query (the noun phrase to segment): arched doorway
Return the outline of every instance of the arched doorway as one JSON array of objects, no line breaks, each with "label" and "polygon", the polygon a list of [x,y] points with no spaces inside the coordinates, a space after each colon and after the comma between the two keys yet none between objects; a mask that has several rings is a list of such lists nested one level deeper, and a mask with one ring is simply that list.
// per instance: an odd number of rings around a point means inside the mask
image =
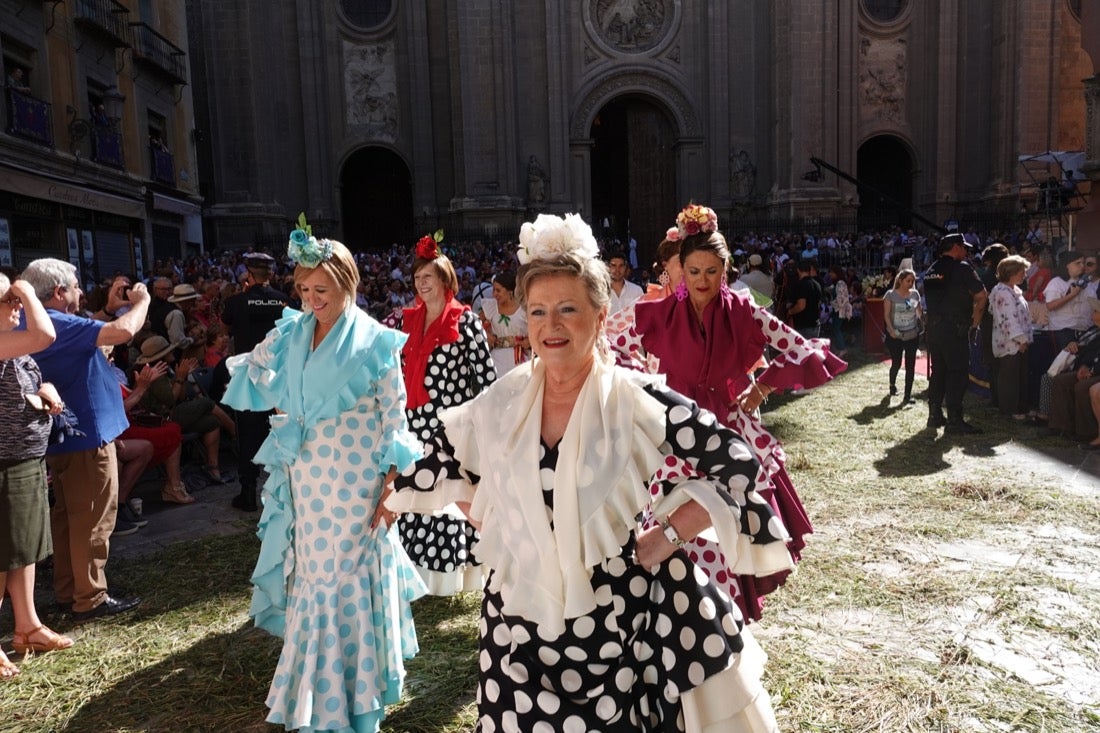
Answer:
[{"label": "arched doorway", "polygon": [[869,139],[859,147],[857,158],[857,178],[860,183],[859,189],[860,205],[858,216],[858,225],[861,230],[881,230],[895,225],[905,229],[910,227],[912,222],[914,164],[909,151],[900,139],[887,135],[881,135]]},{"label": "arched doorway", "polygon": [[345,162],[340,175],[341,197],[341,214],[344,242],[353,250],[388,248],[393,243],[403,246],[411,246],[413,234],[413,213],[411,175],[404,161],[392,151],[377,147],[368,147],[355,152]]},{"label": "arched doorway", "polygon": [[674,145],[676,138],[675,128],[667,112],[647,98],[637,94],[615,98],[603,106],[593,120],[590,133],[593,143],[591,159],[592,224],[597,236],[607,240],[618,239],[625,251],[630,236],[638,241],[639,268],[646,268],[652,260],[652,255],[677,212]]}]

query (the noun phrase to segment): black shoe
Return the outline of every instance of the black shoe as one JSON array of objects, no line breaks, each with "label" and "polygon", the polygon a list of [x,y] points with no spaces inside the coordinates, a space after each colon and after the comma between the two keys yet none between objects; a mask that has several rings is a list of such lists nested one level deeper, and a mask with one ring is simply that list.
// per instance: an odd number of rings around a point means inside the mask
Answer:
[{"label": "black shoe", "polygon": [[[56,601],[54,608],[57,613],[66,614],[72,613],[73,602],[66,602]],[[121,589],[108,587],[107,592],[109,597],[120,598],[126,596],[127,592]]]},{"label": "black shoe", "polygon": [[254,512],[259,510],[255,499],[244,495],[239,495],[232,498],[231,503],[233,507],[239,510],[247,512]]},{"label": "black shoe", "polygon": [[118,514],[116,522],[116,527],[121,522],[132,524],[140,528],[144,527],[148,524],[148,520],[142,518],[136,514],[128,504],[123,503],[119,505]]},{"label": "black shoe", "polygon": [[120,515],[116,517],[116,522],[115,527],[111,534],[111,538],[125,536],[133,534],[137,532],[140,527],[136,524],[125,521]]},{"label": "black shoe", "polygon": [[945,433],[950,434],[968,435],[977,434],[982,434],[982,430],[962,420],[947,423],[945,429]]},{"label": "black shoe", "polygon": [[73,623],[82,623],[106,616],[115,615],[129,611],[141,604],[141,598],[137,597],[127,598],[116,598],[108,595],[103,602],[89,611],[72,613]]},{"label": "black shoe", "polygon": [[943,427],[947,425],[947,418],[941,413],[931,413],[927,421],[927,427],[932,429]]},{"label": "black shoe", "polygon": [[895,385],[891,385],[889,391],[890,396],[896,396],[898,393],[897,387]]}]

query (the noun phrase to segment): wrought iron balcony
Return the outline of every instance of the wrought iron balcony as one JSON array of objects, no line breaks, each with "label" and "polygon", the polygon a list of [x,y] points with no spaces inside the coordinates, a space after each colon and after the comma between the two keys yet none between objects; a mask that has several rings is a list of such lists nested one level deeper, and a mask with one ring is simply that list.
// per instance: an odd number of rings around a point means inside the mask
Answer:
[{"label": "wrought iron balcony", "polygon": [[147,24],[142,22],[132,22],[129,24],[132,32],[134,62],[146,64],[170,78],[175,84],[187,84],[186,53],[163,37]]},{"label": "wrought iron balcony", "polygon": [[129,47],[131,43],[131,36],[128,22],[129,10],[116,0],[78,0],[73,21],[79,26],[105,40],[113,47]]},{"label": "wrought iron balcony", "polygon": [[173,154],[155,145],[150,145],[150,158],[152,166],[151,180],[173,186],[175,185],[174,162]]},{"label": "wrought iron balcony", "polygon": [[92,160],[98,163],[120,169],[124,168],[122,133],[108,125],[94,125],[91,133],[92,151]]},{"label": "wrought iron balcony", "polygon": [[54,143],[52,124],[52,113],[50,104],[29,94],[8,87],[7,91],[8,125],[7,130],[9,134],[21,137],[52,147]]}]

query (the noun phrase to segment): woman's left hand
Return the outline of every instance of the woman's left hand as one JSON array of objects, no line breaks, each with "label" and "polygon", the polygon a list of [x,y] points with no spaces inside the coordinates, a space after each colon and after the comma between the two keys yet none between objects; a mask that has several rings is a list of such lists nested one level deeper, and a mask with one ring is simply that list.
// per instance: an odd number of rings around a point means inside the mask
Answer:
[{"label": "woman's left hand", "polygon": [[677,548],[665,537],[662,527],[657,524],[637,534],[634,555],[636,564],[652,572],[662,563],[670,557]]},{"label": "woman's left hand", "polygon": [[745,413],[751,413],[756,411],[765,400],[770,391],[758,383],[753,382],[737,397],[737,403]]},{"label": "woman's left hand", "polygon": [[384,479],[383,486],[383,491],[376,508],[370,525],[372,529],[376,528],[380,523],[384,523],[387,528],[392,527],[396,518],[396,513],[387,509],[384,504],[387,498],[389,497],[393,490],[392,486],[397,474],[396,468],[391,466]]},{"label": "woman's left hand", "polygon": [[37,393],[48,406],[47,414],[54,415],[60,414],[64,408],[64,403],[56,389],[51,383],[46,382],[41,384]]}]

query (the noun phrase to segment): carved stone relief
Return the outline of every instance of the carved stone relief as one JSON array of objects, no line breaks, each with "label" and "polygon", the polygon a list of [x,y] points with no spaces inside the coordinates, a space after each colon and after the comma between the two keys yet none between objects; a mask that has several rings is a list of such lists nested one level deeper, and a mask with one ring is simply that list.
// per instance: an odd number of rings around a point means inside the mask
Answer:
[{"label": "carved stone relief", "polygon": [[646,52],[658,46],[666,37],[671,29],[675,16],[676,0],[590,0],[588,11],[593,30],[605,44],[618,51],[630,53]]},{"label": "carved stone relief", "polygon": [[864,36],[860,40],[859,67],[859,95],[861,115],[865,118],[876,118],[896,122],[904,122],[907,79],[907,48],[905,39],[880,40]]},{"label": "carved stone relief", "polygon": [[363,127],[368,137],[389,142],[396,141],[398,129],[398,100],[396,90],[396,66],[393,41],[384,41],[379,43],[359,45],[344,41],[343,47],[345,72],[344,87],[346,102],[346,121],[349,126]]}]

